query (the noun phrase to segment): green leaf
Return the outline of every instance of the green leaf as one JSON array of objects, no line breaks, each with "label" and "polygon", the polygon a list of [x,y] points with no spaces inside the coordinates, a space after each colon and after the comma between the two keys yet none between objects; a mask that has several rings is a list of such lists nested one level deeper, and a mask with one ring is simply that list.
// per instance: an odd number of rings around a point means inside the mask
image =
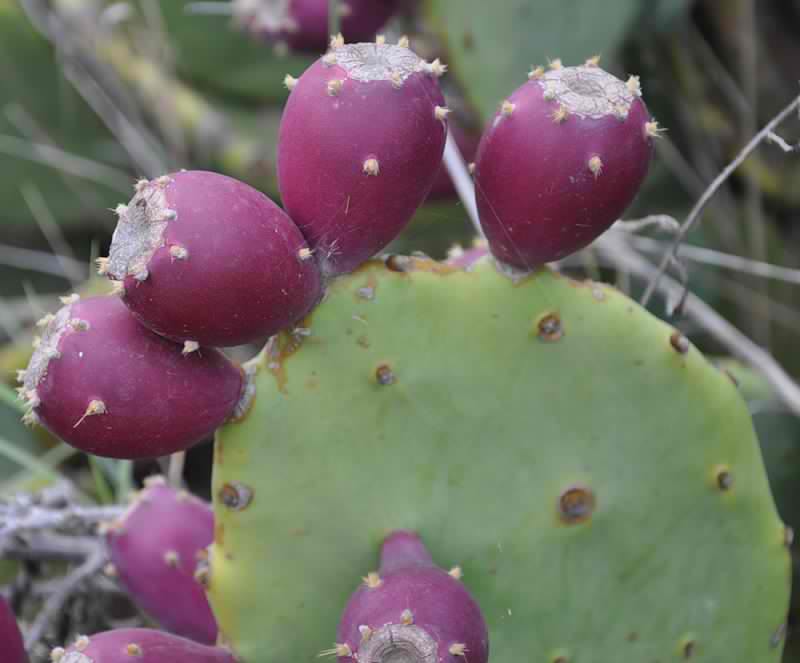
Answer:
[{"label": "green leaf", "polygon": [[[0,205],[3,209],[0,226],[5,233],[8,228],[34,225],[34,219],[21,192],[23,186],[32,186],[39,190],[61,225],[84,225],[88,219],[104,219],[103,210],[114,206],[120,195],[113,183],[119,179],[120,172],[99,167],[96,162],[121,162],[124,157],[108,131],[62,76],[50,45],[35,30],[14,0],[0,0],[0,173]],[[46,154],[37,154],[33,143],[45,146]],[[53,164],[67,170],[72,169],[73,175],[68,175]],[[73,174],[79,170],[87,175],[79,177]],[[105,212],[111,224],[112,216]]]}]

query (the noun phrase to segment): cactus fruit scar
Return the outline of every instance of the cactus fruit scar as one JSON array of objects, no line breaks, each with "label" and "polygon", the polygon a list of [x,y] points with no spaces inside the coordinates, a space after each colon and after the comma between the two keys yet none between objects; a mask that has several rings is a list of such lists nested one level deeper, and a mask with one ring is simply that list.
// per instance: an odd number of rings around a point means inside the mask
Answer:
[{"label": "cactus fruit scar", "polygon": [[10,607],[4,598],[0,595],[0,651],[3,663],[28,663],[28,658],[24,648],[23,639],[15,616]]},{"label": "cactus fruit scar", "polygon": [[302,231],[327,276],[349,272],[382,249],[397,236],[426,197],[440,167],[447,131],[445,102],[436,79],[446,69],[437,61],[428,64],[405,46],[382,43],[345,44],[334,39],[331,50],[306,70],[292,88],[280,125],[277,168],[280,192],[287,212]]},{"label": "cactus fruit scar", "polygon": [[[294,51],[317,53],[323,52],[328,44],[329,10],[329,0],[233,0],[233,11],[236,22],[255,37],[267,40],[277,46],[287,47]],[[347,41],[368,41],[373,39],[378,31],[397,10],[398,0],[340,0],[337,4],[340,17],[340,28]]]},{"label": "cactus fruit scar", "polygon": [[301,233],[288,216],[264,194],[230,177],[206,171],[181,171],[150,181],[140,180],[130,204],[117,207],[119,222],[115,230],[108,259],[101,264],[101,272],[122,284],[121,297],[140,322],[155,332],[177,342],[187,342],[201,346],[233,346],[259,340],[293,324],[315,306],[322,293],[321,277],[315,261],[302,259],[308,248]]},{"label": "cactus fruit scar", "polygon": [[35,348],[27,369],[21,373],[20,394],[29,408],[24,420],[30,423],[39,422],[64,441],[82,450],[99,456],[132,459],[157,457],[185,449],[209,435],[243,404],[247,393],[243,371],[217,350],[207,348],[184,355],[181,346],[154,334],[140,324],[117,297],[110,296],[81,299],[74,295],[64,299],[64,306],[54,315],[46,317],[42,336],[33,343]]},{"label": "cactus fruit scar", "polygon": [[[370,575],[384,537],[397,529],[417,532],[436,564],[461,566],[466,586],[487,620],[492,661],[671,661],[688,649],[698,661],[780,662],[789,596],[790,561],[785,528],[776,511],[747,407],[736,387],[692,346],[670,342],[675,330],[608,285],[573,281],[544,267],[512,282],[488,256],[463,269],[418,257],[392,257],[331,281],[326,298],[306,320],[308,338],[282,332],[252,364],[257,395],[247,415],[217,432],[213,479],[215,539],[210,549],[209,597],[224,642],[246,663],[310,661],[334,642],[343,607],[362,577],[380,592],[392,568]],[[390,615],[391,623],[418,621],[412,605]],[[462,663],[461,654],[449,653],[442,663]],[[338,640],[356,654],[361,641]]]},{"label": "cactus fruit scar", "polygon": [[502,105],[481,140],[476,158],[475,183],[480,222],[495,258],[519,270],[529,270],[546,262],[558,260],[588,245],[615,222],[632,201],[646,175],[651,156],[654,131],[636,76],[625,83],[594,64],[570,67],[552,66],[549,70],[537,69]]},{"label": "cactus fruit scar", "polygon": [[[340,658],[383,663],[398,661],[409,663],[438,663],[442,661],[457,661],[459,656],[465,657],[472,663],[485,663],[488,659],[488,633],[481,611],[459,578],[436,566],[418,536],[414,532],[396,531],[383,541],[380,567],[374,582],[363,582],[351,597],[346,607],[338,628],[336,650]],[[342,656],[342,651],[351,653]]]},{"label": "cactus fruit scar", "polygon": [[162,477],[152,477],[146,480],[145,488],[136,496],[132,505],[120,519],[105,526],[110,558],[120,582],[137,604],[168,631],[204,644],[215,644],[217,635],[217,627],[201,583],[207,564],[206,549],[213,539],[213,516],[210,506],[190,494],[173,489],[165,483]]},{"label": "cactus fruit scar", "polygon": [[80,636],[67,647],[59,647],[52,650],[50,657],[51,663],[239,663],[226,648],[203,645],[175,635],[144,628],[127,628],[108,631],[88,636]]}]

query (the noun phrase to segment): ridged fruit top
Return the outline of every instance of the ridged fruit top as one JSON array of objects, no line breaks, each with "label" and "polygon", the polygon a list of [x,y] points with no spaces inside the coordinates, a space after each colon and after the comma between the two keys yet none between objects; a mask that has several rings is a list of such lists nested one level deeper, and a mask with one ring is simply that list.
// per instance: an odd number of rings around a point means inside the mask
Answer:
[{"label": "ridged fruit top", "polygon": [[648,170],[657,125],[651,122],[636,76],[625,83],[593,64],[574,67],[556,66],[546,72],[540,68],[531,73],[530,79],[505,100],[482,138],[476,158],[475,183],[480,221],[494,255],[505,263],[524,270],[562,258],[588,245],[620,217],[636,194]]},{"label": "ridged fruit top", "polygon": [[[257,396],[247,417],[218,431],[214,471],[216,537],[211,549],[210,597],[222,633],[247,663],[308,660],[330,645],[344,603],[365,573],[374,568],[380,544],[389,531],[406,528],[418,532],[437,564],[462,566],[465,582],[487,619],[493,663],[532,661],[697,661],[739,663],[779,663],[788,604],[790,567],[785,527],[776,513],[748,410],[735,385],[675,330],[608,285],[573,281],[544,269],[512,282],[485,258],[466,271],[421,259],[393,257],[385,265],[373,263],[331,283],[329,295],[308,320],[309,336],[281,335],[264,353],[255,379]],[[230,492],[247,495],[247,500],[226,500]]]}]

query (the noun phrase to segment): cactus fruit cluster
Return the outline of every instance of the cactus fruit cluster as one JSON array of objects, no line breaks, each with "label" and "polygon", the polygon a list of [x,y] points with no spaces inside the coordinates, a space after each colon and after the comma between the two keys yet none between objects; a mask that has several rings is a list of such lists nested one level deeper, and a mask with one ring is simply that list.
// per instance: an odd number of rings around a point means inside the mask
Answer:
[{"label": "cactus fruit cluster", "polygon": [[[291,91],[279,132],[278,175],[285,212],[245,185],[212,173],[180,172],[140,184],[121,217],[103,272],[120,284],[117,296],[68,301],[45,326],[20,390],[37,420],[71,443],[94,454],[138,459],[184,450],[215,429],[213,510],[157,481],[148,485],[125,516],[107,528],[108,545],[122,585],[169,633],[124,629],[82,638],[52,655],[56,663],[275,663],[330,655],[345,663],[481,663],[496,661],[720,660],[776,663],[781,654],[789,589],[788,531],[775,511],[748,412],[734,384],[679,333],[610,287],[568,278],[541,265],[587,245],[624,211],[644,178],[655,133],[635,79],[623,84],[595,64],[539,70],[503,104],[479,146],[475,174],[480,218],[488,241],[445,261],[395,255],[370,260],[398,235],[427,195],[441,166],[449,114],[436,81],[446,67],[422,60],[403,43],[345,43],[337,36],[327,53],[288,86]],[[213,348],[254,340],[271,335],[262,352],[241,368]]]}]

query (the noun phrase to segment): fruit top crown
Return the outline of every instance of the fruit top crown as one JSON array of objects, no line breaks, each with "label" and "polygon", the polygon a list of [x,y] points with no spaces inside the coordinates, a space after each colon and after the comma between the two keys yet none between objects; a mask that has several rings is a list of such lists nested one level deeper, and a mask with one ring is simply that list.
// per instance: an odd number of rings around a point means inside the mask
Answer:
[{"label": "fruit top crown", "polygon": [[543,88],[545,98],[556,102],[572,115],[598,120],[611,114],[625,120],[637,93],[632,87],[599,67],[582,65],[583,66],[553,68],[549,70],[535,81]]},{"label": "fruit top crown", "polygon": [[58,347],[61,337],[70,329],[74,329],[85,322],[72,317],[72,305],[76,298],[72,296],[65,301],[65,305],[55,314],[46,316],[38,323],[45,328],[41,335],[34,343],[34,351],[28,367],[21,376],[23,385],[25,398],[32,407],[36,407],[36,402],[30,403],[31,400],[36,401],[35,391],[40,381],[45,377],[50,360],[59,357]]},{"label": "fruit top crown", "polygon": [[384,80],[403,81],[414,73],[423,69],[426,63],[412,51],[404,46],[383,43],[356,43],[337,46],[332,52],[338,65],[347,71],[350,78],[364,82]]},{"label": "fruit top crown", "polygon": [[124,280],[129,274],[138,280],[145,280],[148,275],[147,264],[157,249],[163,245],[163,236],[169,221],[175,218],[176,213],[166,207],[165,189],[171,180],[167,175],[152,181],[142,180],[137,183],[135,195],[129,204],[117,206],[116,212],[120,219],[113,235],[106,271],[112,277],[117,280]]}]

